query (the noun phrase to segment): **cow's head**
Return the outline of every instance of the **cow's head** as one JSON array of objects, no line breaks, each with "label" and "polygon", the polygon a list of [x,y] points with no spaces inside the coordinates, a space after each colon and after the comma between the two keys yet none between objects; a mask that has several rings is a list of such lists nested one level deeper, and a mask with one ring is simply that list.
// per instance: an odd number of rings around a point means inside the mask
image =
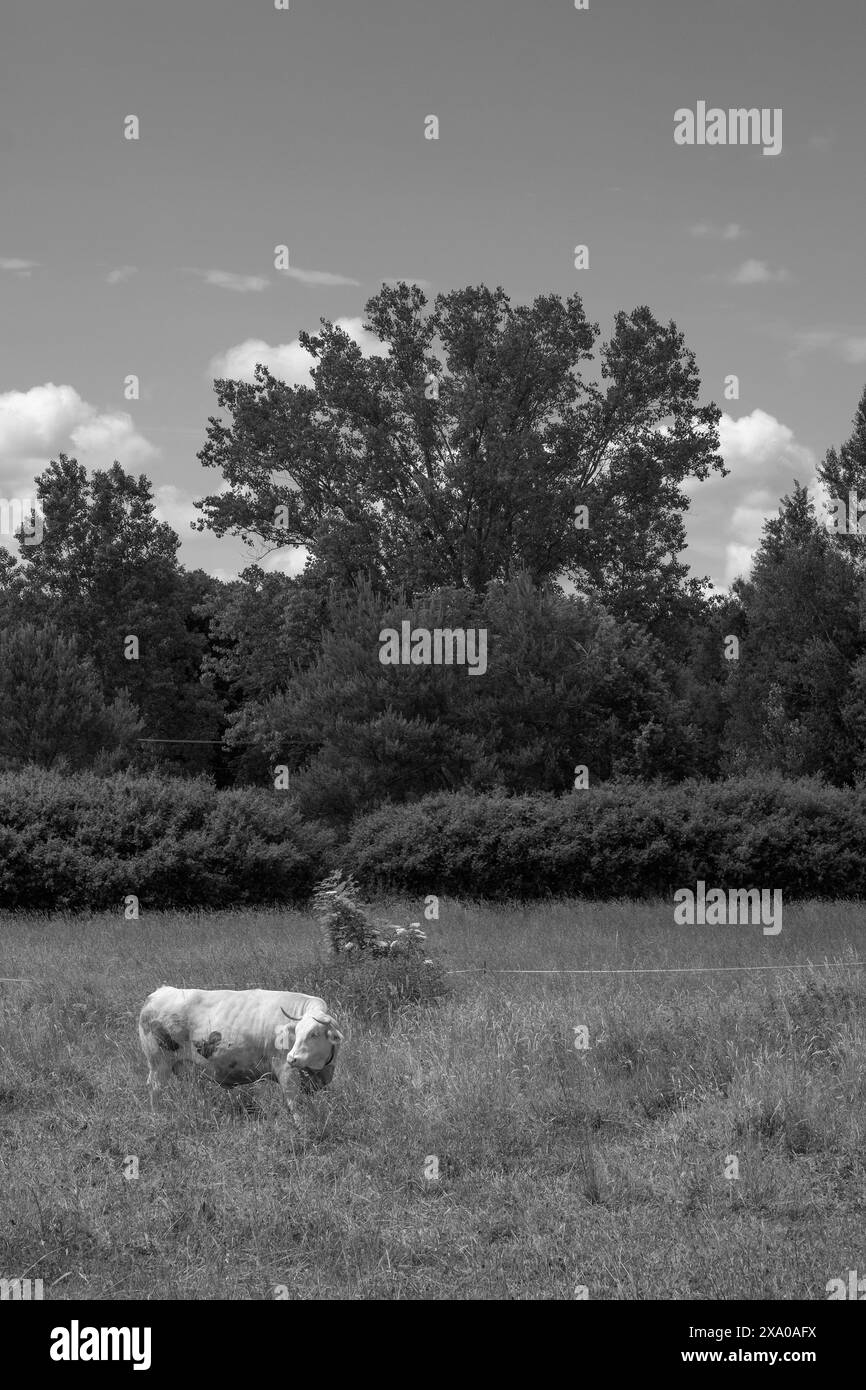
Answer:
[{"label": "cow's head", "polygon": [[287,1062],[294,1068],[317,1072],[333,1067],[343,1037],[336,1027],[334,1019],[329,1015],[312,1013],[303,1015],[295,1024],[294,1041],[287,1055]]}]

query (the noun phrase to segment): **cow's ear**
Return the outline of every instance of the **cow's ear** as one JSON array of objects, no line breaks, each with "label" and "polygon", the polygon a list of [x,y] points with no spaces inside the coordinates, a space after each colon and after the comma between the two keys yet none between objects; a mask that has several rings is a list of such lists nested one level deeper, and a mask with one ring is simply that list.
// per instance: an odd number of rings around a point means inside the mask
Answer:
[{"label": "cow's ear", "polygon": [[327,1040],[334,1042],[343,1042],[343,1035],[335,1026],[329,1026],[327,1033]]},{"label": "cow's ear", "polygon": [[275,1036],[275,1044],[278,1049],[283,1050],[290,1050],[292,1045],[291,1030],[289,1024],[282,1024],[277,1028]]}]

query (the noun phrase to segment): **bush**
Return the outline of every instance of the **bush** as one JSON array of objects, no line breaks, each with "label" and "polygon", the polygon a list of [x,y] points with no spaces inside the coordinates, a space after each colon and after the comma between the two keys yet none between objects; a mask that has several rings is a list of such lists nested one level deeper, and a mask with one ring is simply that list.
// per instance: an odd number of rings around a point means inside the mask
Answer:
[{"label": "bush", "polygon": [[292,973],[291,988],[323,997],[339,1018],[348,1014],[365,1023],[390,1023],[393,1015],[410,1007],[438,1004],[449,992],[445,972],[438,963],[425,960],[418,956],[363,956],[353,958],[351,954],[338,956]]},{"label": "bush", "polygon": [[318,918],[325,943],[334,956],[353,952],[357,955],[407,957],[426,957],[426,934],[420,930],[420,923],[416,922],[408,926],[374,924],[357,901],[357,885],[351,876],[344,880],[341,870],[336,870],[318,885],[313,900],[313,909]]},{"label": "bush", "polygon": [[345,880],[337,869],[317,886],[312,904],[332,959],[313,968],[303,978],[305,992],[323,995],[336,1010],[353,1013],[366,1022],[390,1020],[393,1013],[407,1006],[432,1003],[448,993],[444,971],[426,956],[426,935],[415,922],[408,927],[375,925],[357,900],[357,886],[351,875]]},{"label": "bush", "polygon": [[703,880],[707,886],[780,888],[788,898],[858,898],[866,896],[866,788],[840,789],[809,779],[790,781],[767,775],[716,782],[696,781],[670,785],[615,781],[568,795],[509,796],[505,794],[439,793],[408,806],[381,808],[354,822],[343,856],[365,891],[419,895],[430,893],[497,899],[566,895],[601,899],[663,895]]},{"label": "bush", "polygon": [[332,835],[320,826],[304,822],[292,802],[270,791],[248,788],[217,791],[208,779],[165,779],[155,775],[116,774],[103,779],[87,772],[68,776],[33,767],[0,775],[0,907],[50,910],[119,907],[128,894],[138,897],[143,908],[218,907],[233,904],[306,901],[332,850]]}]

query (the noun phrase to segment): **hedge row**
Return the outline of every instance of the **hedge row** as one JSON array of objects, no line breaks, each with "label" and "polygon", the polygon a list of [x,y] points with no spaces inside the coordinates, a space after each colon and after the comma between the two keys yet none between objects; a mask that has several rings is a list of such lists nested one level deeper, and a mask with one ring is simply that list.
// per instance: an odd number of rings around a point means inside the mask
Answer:
[{"label": "hedge row", "polygon": [[329,871],[333,835],[316,824],[305,823],[291,801],[275,792],[253,788],[217,791],[207,779],[164,779],[155,774],[102,777],[87,773],[68,775],[32,768],[0,775],[0,908],[72,909],[120,906],[127,895],[136,895],[143,907],[223,906],[235,903],[306,901],[318,879]]},{"label": "hedge row", "polygon": [[665,895],[703,879],[709,887],[780,888],[789,897],[866,897],[866,788],[837,789],[812,781],[752,778],[664,785],[617,782],[562,797],[466,793],[435,794],[415,803],[385,807],[355,821],[346,844],[338,846],[331,831],[303,819],[289,798],[267,789],[245,788],[217,791],[210,782],[125,774],[104,778],[84,773],[71,776],[32,769],[0,775],[0,908],[97,908],[118,906],[133,893],[144,907],[214,907],[240,903],[305,902],[317,881],[338,865],[355,876],[365,893],[437,894],[494,899],[563,895],[599,898]]},{"label": "hedge row", "polygon": [[779,888],[789,897],[866,897],[866,788],[836,789],[816,781],[758,777],[667,785],[615,782],[562,797],[457,794],[436,794],[416,803],[381,809],[355,821],[344,860],[365,892],[433,893],[495,899],[567,895],[602,899],[664,895],[702,880],[710,887]]}]

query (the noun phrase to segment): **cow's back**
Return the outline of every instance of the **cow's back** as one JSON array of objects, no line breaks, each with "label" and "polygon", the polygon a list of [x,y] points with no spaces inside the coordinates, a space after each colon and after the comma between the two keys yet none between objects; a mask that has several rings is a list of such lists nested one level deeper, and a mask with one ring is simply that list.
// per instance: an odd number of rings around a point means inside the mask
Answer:
[{"label": "cow's back", "polygon": [[239,990],[223,989],[204,990],[162,986],[152,993],[145,1002],[140,1017],[140,1029],[143,1034],[156,1033],[163,1039],[170,1038],[178,1049],[192,1049],[199,1059],[207,1059],[213,1051],[223,1051],[241,1045],[246,1052],[258,1050],[264,1058],[273,1051],[276,1031],[288,1022],[289,1027],[308,1012],[327,1012],[326,1005],[320,997],[295,992],[258,989]]}]

